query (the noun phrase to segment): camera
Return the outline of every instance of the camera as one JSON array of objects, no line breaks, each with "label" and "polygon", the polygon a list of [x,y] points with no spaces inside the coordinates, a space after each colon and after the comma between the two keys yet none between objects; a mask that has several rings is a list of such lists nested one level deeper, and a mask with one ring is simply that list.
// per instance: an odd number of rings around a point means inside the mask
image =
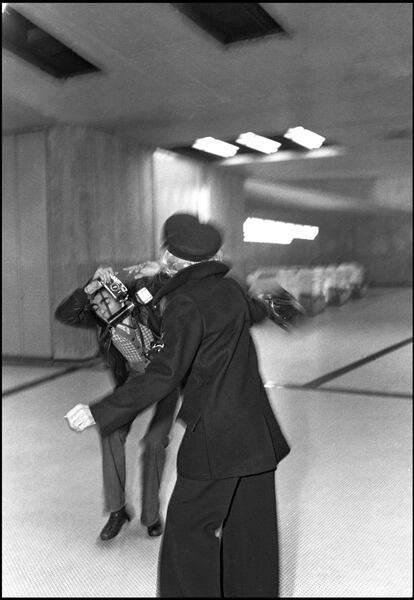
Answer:
[{"label": "camera", "polygon": [[128,291],[126,287],[119,278],[114,275],[112,275],[108,284],[101,281],[100,280],[101,286],[99,289],[105,288],[110,294],[114,299],[122,303],[124,301],[128,299]]},{"label": "camera", "polygon": [[134,304],[129,300],[127,287],[122,282],[119,278],[114,275],[112,275],[108,283],[99,280],[100,286],[95,293],[103,290],[104,289],[121,305],[119,310],[106,319],[104,319],[109,326],[113,327],[125,319],[134,309]]}]

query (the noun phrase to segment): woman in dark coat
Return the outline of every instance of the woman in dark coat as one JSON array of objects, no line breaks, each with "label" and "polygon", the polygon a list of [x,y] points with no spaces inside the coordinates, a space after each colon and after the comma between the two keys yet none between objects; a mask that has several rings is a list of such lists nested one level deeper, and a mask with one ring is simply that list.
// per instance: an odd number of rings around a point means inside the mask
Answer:
[{"label": "woman in dark coat", "polygon": [[236,281],[226,275],[230,268],[213,258],[221,246],[221,235],[212,225],[200,223],[194,215],[176,214],[165,221],[164,232],[167,264],[178,272],[155,294],[154,303],[166,302],[163,318],[163,348],[154,359],[143,376],[136,376],[99,402],[83,409],[68,422],[77,431],[96,423],[102,434],[111,432],[181,384],[183,400],[178,417],[186,424],[186,430],[177,456],[177,481],[169,503],[159,568],[160,597],[276,597],[278,593],[278,546],[274,475],[277,465],[289,452],[289,447],[270,406],[259,372],[255,347],[249,331],[251,325],[265,318],[268,313],[264,304],[247,296]]}]

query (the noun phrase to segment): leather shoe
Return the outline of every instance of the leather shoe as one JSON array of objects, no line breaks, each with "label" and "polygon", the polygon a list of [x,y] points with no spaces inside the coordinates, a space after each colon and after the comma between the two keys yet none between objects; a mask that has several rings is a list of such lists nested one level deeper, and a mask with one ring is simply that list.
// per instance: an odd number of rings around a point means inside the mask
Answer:
[{"label": "leather shoe", "polygon": [[150,526],[148,526],[148,534],[150,537],[154,537],[159,536],[163,533],[163,527],[162,523],[160,519],[158,519],[155,523]]},{"label": "leather shoe", "polygon": [[125,521],[129,521],[132,519],[124,507],[118,511],[112,512],[111,513],[108,521],[102,530],[100,534],[100,538],[105,541],[114,538],[120,531]]}]

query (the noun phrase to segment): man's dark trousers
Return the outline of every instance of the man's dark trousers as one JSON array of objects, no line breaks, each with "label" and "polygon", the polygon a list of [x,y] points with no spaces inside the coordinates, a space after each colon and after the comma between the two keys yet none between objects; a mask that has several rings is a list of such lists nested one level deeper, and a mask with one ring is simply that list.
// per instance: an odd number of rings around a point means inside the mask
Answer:
[{"label": "man's dark trousers", "polygon": [[[142,442],[143,446],[142,459],[142,494],[141,523],[147,527],[155,523],[159,517],[160,510],[159,493],[166,456],[166,451],[169,441],[169,434],[173,421],[179,393],[175,391],[157,404],[152,418]],[[101,436],[102,460],[104,489],[105,511],[111,512],[120,510],[125,504],[126,466],[125,443],[131,427],[131,422],[105,437]]]},{"label": "man's dark trousers", "polygon": [[[243,477],[201,481],[178,477],[169,505],[164,536],[160,554],[159,577],[159,596],[167,597],[278,597],[278,545],[275,488],[275,471],[270,472]],[[221,541],[215,533],[223,523]]]}]

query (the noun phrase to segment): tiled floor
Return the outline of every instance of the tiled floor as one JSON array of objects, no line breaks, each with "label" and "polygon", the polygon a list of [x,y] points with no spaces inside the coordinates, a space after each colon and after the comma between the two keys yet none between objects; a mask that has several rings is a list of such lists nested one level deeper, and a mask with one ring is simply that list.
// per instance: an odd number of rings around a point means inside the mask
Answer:
[{"label": "tiled floor", "polygon": [[412,372],[411,368],[413,359],[413,345],[411,343],[407,345],[343,375],[338,377],[333,381],[322,385],[322,388],[332,385],[342,388],[349,389],[353,387],[362,390],[373,390],[391,393],[407,393],[412,394]]},{"label": "tiled floor", "polygon": [[276,477],[279,502],[279,516],[281,532],[282,580],[282,597],[305,597],[405,597],[410,595],[412,494],[411,485],[411,435],[412,401],[312,392],[304,393],[299,390],[276,390],[271,392],[274,407],[289,437],[292,447],[291,455],[279,466]]},{"label": "tiled floor", "polygon": [[263,379],[289,384],[303,384],[388,347],[412,336],[412,290],[374,289],[368,298],[348,302],[340,307],[330,307],[323,313],[307,320],[300,326],[288,332],[268,323],[255,328],[253,333],[257,344],[262,367]]},{"label": "tiled floor", "polygon": [[[281,545],[281,597],[412,597],[412,545],[412,430],[411,343],[332,380],[316,389],[307,389],[300,386],[364,358],[412,336],[412,291],[372,289],[368,298],[325,311],[289,334],[269,323],[254,330],[264,379],[275,384],[268,388],[270,400],[291,443],[293,452],[279,466],[276,477]],[[112,389],[107,370],[81,369],[3,398],[3,597],[154,597],[159,538],[149,539],[139,521],[140,478],[139,474],[140,440],[150,417],[151,409],[136,419],[127,441],[128,475],[128,496],[138,515],[111,543],[96,542],[103,523],[98,437],[94,428],[78,435],[69,430],[63,416],[76,402],[90,403]],[[175,480],[175,455],[184,430],[178,421],[173,428],[161,494],[164,514]],[[7,390],[19,383],[33,381],[34,371],[25,367],[3,367]],[[373,391],[390,393],[389,397],[369,394]],[[285,382],[295,389],[281,387]],[[399,391],[405,397],[391,396]]]},{"label": "tiled floor", "polygon": [[47,377],[63,372],[65,368],[59,367],[27,367],[7,365],[2,367],[2,391],[4,392],[18,387],[24,384],[28,384]]}]

